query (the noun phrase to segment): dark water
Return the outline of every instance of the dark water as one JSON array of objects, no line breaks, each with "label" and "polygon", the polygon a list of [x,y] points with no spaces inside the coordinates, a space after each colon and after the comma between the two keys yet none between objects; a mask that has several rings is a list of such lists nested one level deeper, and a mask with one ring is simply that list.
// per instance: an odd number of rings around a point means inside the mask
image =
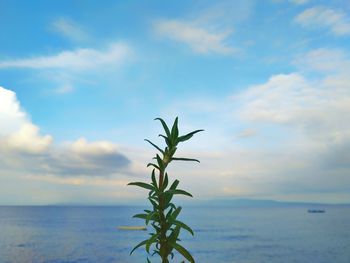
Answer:
[{"label": "dark water", "polygon": [[[182,219],[194,228],[196,234],[194,238],[183,232],[183,245],[190,250],[198,263],[240,262],[245,263],[309,262],[330,263],[350,263],[350,207],[326,207],[326,214],[315,214],[307,213],[307,207],[271,207],[267,208],[241,207],[198,207],[188,206],[183,209]],[[120,225],[142,225],[142,221],[130,217],[135,213],[140,212],[141,207],[53,207],[0,207],[0,262],[36,262],[59,263],[98,262],[102,263],[111,262],[145,262],[145,253],[142,248],[129,257],[130,249],[140,241],[144,240],[146,236],[146,231],[123,231],[116,228]],[[176,258],[173,262],[180,262],[180,258]],[[160,262],[155,259],[151,262]]]}]

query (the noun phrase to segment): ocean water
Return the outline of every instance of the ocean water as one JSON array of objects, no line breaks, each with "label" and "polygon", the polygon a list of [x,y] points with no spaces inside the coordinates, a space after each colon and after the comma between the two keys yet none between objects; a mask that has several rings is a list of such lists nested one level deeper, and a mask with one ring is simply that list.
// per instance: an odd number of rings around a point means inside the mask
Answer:
[{"label": "ocean water", "polygon": [[[189,249],[198,263],[227,263],[231,262],[244,263],[284,263],[288,262],[301,263],[315,262],[320,263],[350,263],[350,207],[326,206],[326,213],[320,214],[307,213],[307,207],[301,206],[260,207],[208,206],[184,206],[182,215],[180,219],[189,224],[195,231],[195,237],[182,232],[182,244]],[[0,207],[0,262],[67,263],[95,262],[102,263],[112,262],[131,263],[146,262],[144,248],[137,250],[133,255],[129,256],[131,248],[146,237],[146,231],[125,231],[116,229],[121,225],[142,225],[142,221],[131,217],[146,207],[127,206],[93,207],[74,207],[54,206],[32,207]],[[181,262],[180,258],[175,258],[173,262]],[[155,258],[151,262],[160,262]]]}]

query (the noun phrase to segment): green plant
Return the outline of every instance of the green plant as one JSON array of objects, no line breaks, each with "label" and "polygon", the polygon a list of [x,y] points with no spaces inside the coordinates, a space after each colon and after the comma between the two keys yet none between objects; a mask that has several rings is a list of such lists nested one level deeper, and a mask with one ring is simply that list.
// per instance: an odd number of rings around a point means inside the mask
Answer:
[{"label": "green plant", "polygon": [[[179,244],[179,238],[180,230],[183,229],[194,235],[193,230],[184,223],[177,220],[182,208],[171,202],[174,195],[184,195],[192,197],[192,194],[177,188],[180,181],[176,180],[170,184],[168,174],[166,171],[167,166],[173,161],[199,161],[195,159],[174,157],[178,144],[188,140],[195,134],[204,130],[196,130],[180,137],[178,127],[178,118],[176,118],[170,131],[165,121],[160,118],[154,120],[159,120],[163,127],[165,134],[158,135],[165,140],[166,146],[164,150],[159,147],[147,139],[144,139],[153,146],[159,153],[153,158],[157,162],[148,164],[147,167],[153,167],[150,184],[142,182],[133,182],[128,184],[141,187],[149,190],[148,199],[152,205],[153,210],[144,210],[144,213],[134,215],[133,218],[140,218],[145,220],[146,225],[150,224],[153,228],[154,232],[150,234],[150,238],[143,241],[134,247],[130,254],[136,249],[144,245],[148,254],[153,245],[153,251],[152,256],[158,254],[161,258],[162,263],[169,263],[169,256],[174,257],[174,249],[180,253],[185,258],[192,263],[195,262],[192,256],[184,247]],[[148,258],[146,262],[150,262]]]}]

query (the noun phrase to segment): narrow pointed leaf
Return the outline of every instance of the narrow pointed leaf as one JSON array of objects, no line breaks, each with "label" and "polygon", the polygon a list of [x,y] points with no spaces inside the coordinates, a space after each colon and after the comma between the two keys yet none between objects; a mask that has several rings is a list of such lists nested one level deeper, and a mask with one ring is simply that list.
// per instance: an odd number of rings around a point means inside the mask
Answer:
[{"label": "narrow pointed leaf", "polygon": [[163,171],[164,169],[164,165],[163,161],[159,155],[157,153],[156,157],[159,168]]},{"label": "narrow pointed leaf", "polygon": [[147,166],[147,167],[152,166],[159,170],[161,169],[156,165],[152,163],[148,163]]},{"label": "narrow pointed leaf", "polygon": [[178,138],[178,142],[183,142],[189,140],[191,138],[192,138],[193,135],[199,132],[204,131],[203,129],[198,129],[200,130],[196,130],[185,135],[181,136]]},{"label": "narrow pointed leaf", "polygon": [[130,255],[138,248],[144,245],[146,245],[146,244],[148,240],[145,240],[139,243],[139,244],[134,247],[130,253]]},{"label": "narrow pointed leaf", "polygon": [[135,218],[145,219],[145,221],[148,215],[146,214],[136,214],[132,217]]},{"label": "narrow pointed leaf", "polygon": [[179,131],[178,130],[178,117],[176,117],[174,123],[172,127],[171,134],[171,138],[172,142],[176,142],[178,138]]},{"label": "narrow pointed leaf", "polygon": [[163,119],[159,118],[155,118],[155,120],[159,120],[160,121],[167,136],[170,137],[170,132],[168,127]]},{"label": "narrow pointed leaf", "polygon": [[159,138],[160,137],[164,138],[165,142],[170,149],[170,146],[172,146],[172,144],[169,138],[165,136],[161,134],[159,134]]},{"label": "narrow pointed leaf", "polygon": [[168,186],[168,175],[166,172],[165,175],[163,185],[163,190],[167,188],[166,187]]},{"label": "narrow pointed leaf", "polygon": [[194,232],[193,231],[189,226],[182,222],[177,220],[176,220],[172,223],[175,225],[177,225],[186,230],[193,236],[194,236]]},{"label": "narrow pointed leaf", "polygon": [[170,190],[172,190],[176,189],[177,185],[178,187],[179,182],[180,181],[176,179],[172,184],[170,187]]},{"label": "narrow pointed leaf", "polygon": [[164,154],[164,151],[159,147],[153,143],[149,140],[147,139],[143,139],[149,143],[159,151],[163,154]]},{"label": "narrow pointed leaf", "polygon": [[154,209],[158,209],[158,205],[155,201],[150,198],[148,198],[149,200],[152,204]]},{"label": "narrow pointed leaf", "polygon": [[180,226],[176,226],[175,228],[169,236],[168,239],[170,243],[175,243],[179,235],[181,227]]},{"label": "narrow pointed leaf", "polygon": [[150,245],[151,247],[152,243],[156,242],[157,237],[158,239],[158,234],[153,234],[151,238],[147,240],[149,241],[146,242],[146,249],[147,253],[149,253]]},{"label": "narrow pointed leaf", "polygon": [[151,179],[152,177],[152,183],[154,187],[157,187],[157,183],[155,175],[155,168],[154,170],[153,168],[152,173]]},{"label": "narrow pointed leaf", "polygon": [[166,215],[166,217],[167,221],[171,215],[172,214],[174,209],[172,208],[171,208]]},{"label": "narrow pointed leaf", "polygon": [[173,157],[172,160],[183,161],[194,161],[200,163],[200,161],[196,159],[186,158],[179,158]]},{"label": "narrow pointed leaf", "polygon": [[155,190],[155,187],[149,184],[142,182],[132,182],[127,185],[133,185],[137,186],[150,190]]},{"label": "narrow pointed leaf", "polygon": [[158,214],[156,213],[158,212],[151,212],[153,213],[149,213],[146,218],[146,224],[147,226],[150,220],[155,220]]},{"label": "narrow pointed leaf", "polygon": [[165,192],[168,194],[172,194],[174,195],[176,194],[180,194],[188,196],[193,197],[192,194],[189,193],[183,190],[177,189],[173,190],[169,190]]},{"label": "narrow pointed leaf", "polygon": [[174,219],[178,218],[177,217],[180,213],[182,209],[182,207],[180,206],[177,208],[176,208],[172,215],[172,218]]},{"label": "narrow pointed leaf", "polygon": [[174,248],[182,255],[191,263],[195,263],[194,259],[193,258],[189,252],[183,247],[177,243],[174,243],[170,245]]}]

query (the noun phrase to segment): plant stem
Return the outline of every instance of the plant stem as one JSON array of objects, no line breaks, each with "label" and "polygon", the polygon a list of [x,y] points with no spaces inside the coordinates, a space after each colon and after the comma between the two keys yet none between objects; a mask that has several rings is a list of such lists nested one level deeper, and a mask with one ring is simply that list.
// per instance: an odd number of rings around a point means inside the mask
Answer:
[{"label": "plant stem", "polygon": [[159,189],[162,189],[161,192],[159,199],[159,208],[160,228],[160,254],[162,261],[162,263],[168,263],[167,242],[166,234],[167,228],[166,223],[166,219],[164,215],[164,197],[162,194],[164,190],[163,191],[164,174],[164,170],[159,172]]}]

